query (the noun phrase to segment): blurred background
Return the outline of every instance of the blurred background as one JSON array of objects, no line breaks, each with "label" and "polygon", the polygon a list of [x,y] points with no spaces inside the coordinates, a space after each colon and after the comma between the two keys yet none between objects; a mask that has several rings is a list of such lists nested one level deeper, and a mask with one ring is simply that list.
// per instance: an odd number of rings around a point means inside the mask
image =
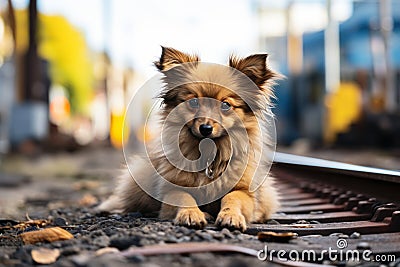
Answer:
[{"label": "blurred background", "polygon": [[156,0],[140,1],[118,0],[0,0],[0,155],[4,159],[11,155],[35,156],[45,152],[71,152],[96,146],[111,147],[117,151],[122,147],[122,137],[141,140],[152,136],[143,136],[143,126],[139,122],[149,108],[147,103],[137,107],[137,115],[123,128],[124,113],[131,96],[142,84],[157,72],[151,63],[160,56],[160,45],[173,47],[183,51],[199,53],[203,61],[225,64],[231,52],[244,56],[259,52],[268,52],[270,66],[286,76],[275,88],[276,97],[274,111],[276,115],[278,150],[359,164],[400,170],[400,140],[400,0],[242,0],[164,1]]}]

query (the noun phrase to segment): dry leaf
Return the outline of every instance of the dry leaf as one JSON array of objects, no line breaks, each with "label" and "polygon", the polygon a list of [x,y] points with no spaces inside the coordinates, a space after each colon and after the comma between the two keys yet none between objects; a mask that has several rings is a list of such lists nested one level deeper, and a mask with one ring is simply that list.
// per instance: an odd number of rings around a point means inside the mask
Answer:
[{"label": "dry leaf", "polygon": [[42,264],[49,264],[53,263],[57,260],[60,255],[60,251],[57,249],[52,249],[42,248],[38,248],[40,249],[35,249],[31,251],[31,255],[33,260],[37,263]]},{"label": "dry leaf", "polygon": [[43,219],[33,220],[29,219],[28,221],[20,222],[15,221],[11,220],[0,220],[0,225],[4,225],[5,223],[5,226],[0,226],[0,230],[5,229],[16,229],[23,230],[27,228],[27,227],[31,227],[35,226],[38,227],[42,227],[46,226],[49,222],[48,220]]},{"label": "dry leaf", "polygon": [[90,190],[98,188],[100,185],[101,184],[97,181],[90,181],[86,180],[84,181],[80,181],[73,183],[72,188],[77,191],[84,190]]},{"label": "dry leaf", "polygon": [[82,206],[91,206],[97,203],[98,201],[98,199],[94,196],[90,194],[85,194],[79,201],[79,205]]},{"label": "dry leaf", "polygon": [[52,228],[48,228],[41,230],[27,232],[20,234],[20,236],[25,244],[33,244],[39,242],[52,242],[60,240],[65,240],[72,239],[73,237],[74,236],[67,231],[59,227],[50,227]]},{"label": "dry leaf", "polygon": [[106,247],[102,248],[96,251],[95,254],[96,256],[100,256],[104,254],[113,253],[117,253],[120,251],[117,248],[113,247]]},{"label": "dry leaf", "polygon": [[278,233],[270,231],[267,232],[259,232],[257,235],[257,236],[260,241],[269,242],[288,242],[290,239],[295,238],[299,235],[297,233],[289,232]]}]

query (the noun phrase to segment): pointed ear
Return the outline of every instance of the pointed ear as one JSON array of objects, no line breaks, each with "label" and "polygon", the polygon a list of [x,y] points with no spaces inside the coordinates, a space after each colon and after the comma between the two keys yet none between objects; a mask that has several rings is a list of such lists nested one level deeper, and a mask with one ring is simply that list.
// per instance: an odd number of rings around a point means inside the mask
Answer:
[{"label": "pointed ear", "polygon": [[160,58],[159,61],[154,62],[155,66],[161,71],[169,70],[170,69],[180,64],[190,62],[198,62],[200,58],[196,55],[192,55],[181,52],[173,48],[165,47],[161,46],[162,50],[162,53]]},{"label": "pointed ear", "polygon": [[273,79],[279,77],[279,75],[271,70],[267,67],[266,60],[269,54],[255,54],[242,59],[235,56],[231,56],[229,60],[229,66],[236,69],[240,71],[249,77],[257,86],[261,87],[267,83],[268,80],[271,84],[273,81]]}]

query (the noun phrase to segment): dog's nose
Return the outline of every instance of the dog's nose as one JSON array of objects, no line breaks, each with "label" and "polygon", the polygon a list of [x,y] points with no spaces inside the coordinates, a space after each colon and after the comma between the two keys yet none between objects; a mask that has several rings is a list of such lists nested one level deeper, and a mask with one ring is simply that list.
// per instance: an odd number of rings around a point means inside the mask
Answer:
[{"label": "dog's nose", "polygon": [[199,130],[201,134],[205,137],[209,136],[212,132],[213,128],[211,125],[206,124],[202,124],[201,126],[200,124]]}]

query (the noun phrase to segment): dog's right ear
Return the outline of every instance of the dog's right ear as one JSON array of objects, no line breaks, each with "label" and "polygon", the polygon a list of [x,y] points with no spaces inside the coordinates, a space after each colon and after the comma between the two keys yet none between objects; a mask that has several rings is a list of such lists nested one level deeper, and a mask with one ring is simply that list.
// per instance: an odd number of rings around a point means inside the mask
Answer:
[{"label": "dog's right ear", "polygon": [[196,55],[192,55],[184,53],[173,48],[161,46],[162,50],[162,53],[159,61],[154,62],[155,66],[161,71],[165,71],[183,63],[193,62],[197,62],[201,59]]}]

